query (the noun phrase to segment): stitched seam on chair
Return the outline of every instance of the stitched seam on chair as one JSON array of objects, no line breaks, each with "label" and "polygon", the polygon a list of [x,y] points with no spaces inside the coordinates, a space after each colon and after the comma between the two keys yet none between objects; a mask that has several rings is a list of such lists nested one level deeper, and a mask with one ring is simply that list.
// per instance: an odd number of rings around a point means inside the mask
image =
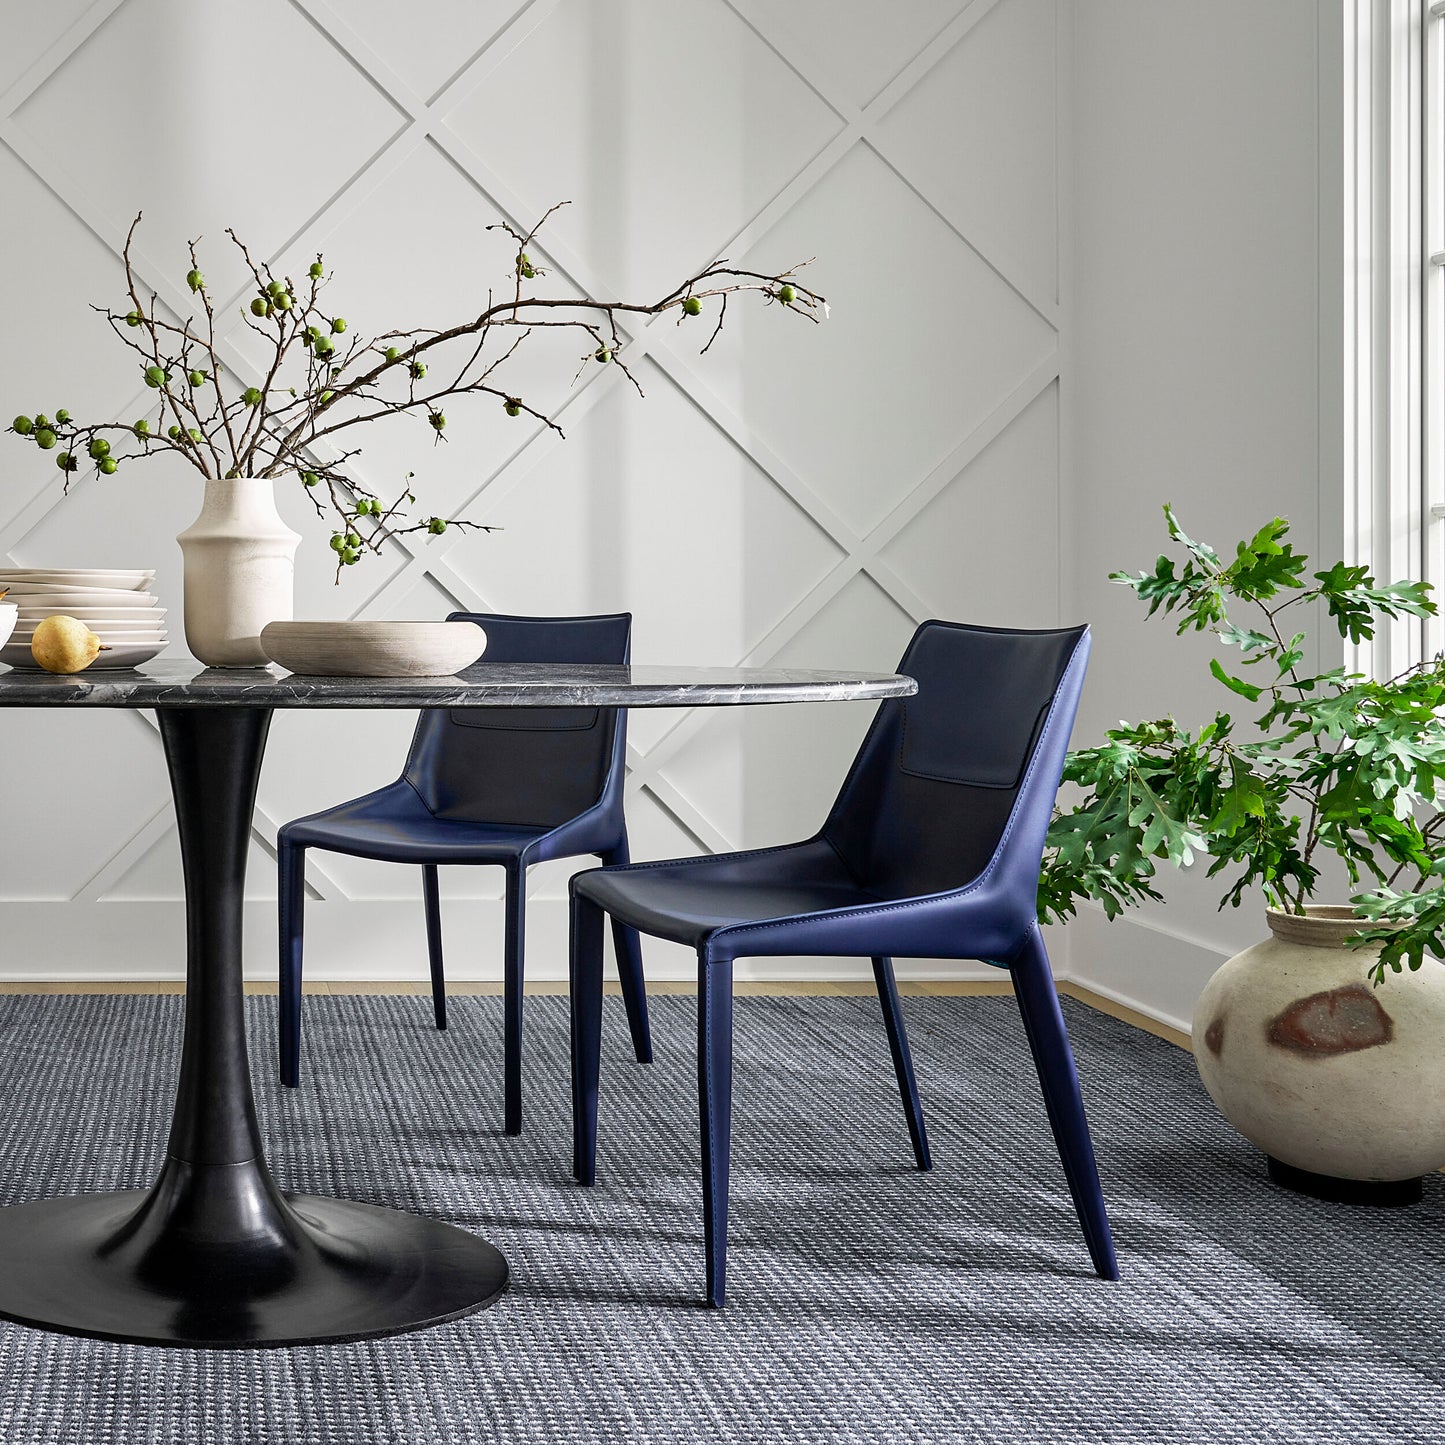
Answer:
[{"label": "stitched seam on chair", "polygon": [[[1018,798],[993,856],[984,870],[973,882],[960,889],[909,900],[866,908],[830,910],[811,915],[812,918],[865,917],[888,912],[919,908],[944,898],[963,898],[983,887],[997,869],[1018,818],[1019,804],[1027,792],[1029,782],[1039,764],[1047,740],[1057,720],[1058,697],[1056,692],[1055,700],[1019,789]],[[760,932],[775,928],[796,925],[796,918],[773,922],[741,925],[717,930],[712,937],[743,938],[750,931]],[[1078,659],[1078,645],[1060,682],[1059,693],[1074,670]]]},{"label": "stitched seam on chair", "polygon": [[[898,765],[904,775],[930,781],[995,791],[1006,791],[1018,786],[1019,780],[1017,769],[1013,779],[1006,783],[990,783],[963,777],[925,771],[905,766],[903,756],[906,746],[909,723],[908,703],[914,699],[905,699],[902,711]],[[1039,717],[1046,710],[1042,707],[1034,717],[1034,727],[1038,724]]]},{"label": "stitched seam on chair", "polygon": [[427,802],[410,776],[404,773],[401,779],[413,791],[424,810],[435,819],[437,815]]}]

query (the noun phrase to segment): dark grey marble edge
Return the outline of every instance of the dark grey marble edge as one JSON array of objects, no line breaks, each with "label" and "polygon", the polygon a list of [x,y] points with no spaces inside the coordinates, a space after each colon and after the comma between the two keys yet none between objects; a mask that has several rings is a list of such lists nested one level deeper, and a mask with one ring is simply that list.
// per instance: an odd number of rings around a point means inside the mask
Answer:
[{"label": "dark grey marble edge", "polygon": [[653,665],[615,666],[478,664],[452,677],[388,678],[319,677],[285,673],[275,668],[223,670],[165,661],[134,670],[108,670],[61,676],[21,670],[0,671],[0,707],[77,705],[118,708],[213,706],[284,708],[358,708],[604,706],[655,708],[878,700],[915,693],[916,682],[902,675],[865,672],[761,668],[694,668]]}]

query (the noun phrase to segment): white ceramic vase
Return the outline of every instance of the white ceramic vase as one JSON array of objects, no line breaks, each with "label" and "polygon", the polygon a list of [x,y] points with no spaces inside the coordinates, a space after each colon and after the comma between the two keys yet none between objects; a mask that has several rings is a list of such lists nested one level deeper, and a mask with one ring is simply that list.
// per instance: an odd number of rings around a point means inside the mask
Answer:
[{"label": "white ceramic vase", "polygon": [[184,630],[189,651],[200,661],[212,667],[257,667],[269,662],[260,645],[260,632],[269,622],[292,619],[294,600],[294,555],[301,537],[286,525],[277,511],[273,479],[243,477],[207,480],[200,515],[177,539],[184,555]]},{"label": "white ceramic vase", "polygon": [[1362,926],[1347,906],[1311,905],[1304,916],[1266,910],[1272,936],[1231,959],[1214,974],[1198,1000],[1193,1021],[1193,1053],[1204,1085],[1226,1118],[1274,1161],[1311,1175],[1350,1181],[1410,1181],[1445,1165],[1445,966],[1429,957],[1418,972],[1391,973],[1378,989],[1367,976],[1378,950],[1350,948],[1344,940]]}]

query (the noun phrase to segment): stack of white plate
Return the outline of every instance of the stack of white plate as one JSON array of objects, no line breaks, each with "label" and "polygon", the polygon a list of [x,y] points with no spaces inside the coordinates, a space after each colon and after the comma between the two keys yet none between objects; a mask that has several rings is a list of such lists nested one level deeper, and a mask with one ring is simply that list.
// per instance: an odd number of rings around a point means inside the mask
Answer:
[{"label": "stack of white plate", "polygon": [[0,651],[0,661],[16,668],[36,668],[29,646],[36,626],[47,617],[62,613],[85,623],[106,647],[88,670],[135,667],[157,656],[168,644],[165,628],[166,609],[157,605],[151,591],[155,570],[51,569],[0,568],[0,589],[7,589],[5,600],[19,609],[14,631]]}]

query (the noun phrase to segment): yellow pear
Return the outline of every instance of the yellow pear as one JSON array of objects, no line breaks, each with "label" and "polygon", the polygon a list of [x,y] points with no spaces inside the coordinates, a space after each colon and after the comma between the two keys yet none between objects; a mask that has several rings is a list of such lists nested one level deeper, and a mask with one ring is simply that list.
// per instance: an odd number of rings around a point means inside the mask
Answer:
[{"label": "yellow pear", "polygon": [[67,615],[59,614],[47,617],[36,626],[31,642],[32,656],[38,665],[49,672],[60,674],[78,673],[93,663],[104,646],[99,638],[81,621]]}]

